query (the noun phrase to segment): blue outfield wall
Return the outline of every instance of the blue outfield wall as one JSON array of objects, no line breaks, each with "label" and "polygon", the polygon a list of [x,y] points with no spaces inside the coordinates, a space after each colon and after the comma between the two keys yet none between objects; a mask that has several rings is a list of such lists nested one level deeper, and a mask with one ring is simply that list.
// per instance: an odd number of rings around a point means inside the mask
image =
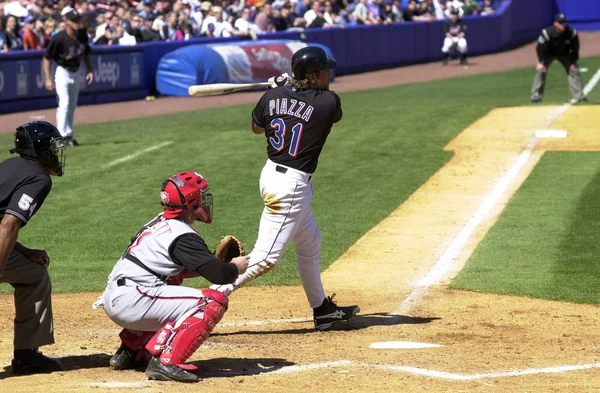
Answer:
[{"label": "blue outfield wall", "polygon": [[[321,44],[331,49],[338,62],[336,75],[355,73],[439,60],[441,56],[444,21],[435,21],[430,23],[422,22],[377,26],[361,26],[343,29],[309,29],[304,32],[285,32],[266,35],[265,40],[299,40]],[[188,45],[230,42],[234,46],[240,37],[222,39],[196,39],[188,41],[149,43],[128,47],[93,47],[92,58],[96,80],[88,87],[83,82],[79,101],[81,105],[139,99],[156,92],[156,72],[160,58],[171,51]],[[467,36],[470,56],[495,52],[535,39],[542,28],[550,24],[557,7],[556,0],[505,0],[494,16],[464,18],[468,28]],[[55,94],[44,89],[41,65],[42,51],[0,54],[0,114],[27,110],[56,107]],[[582,0],[589,4],[600,1]],[[579,0],[565,0],[566,3]]]},{"label": "blue outfield wall", "polygon": [[568,23],[581,30],[600,30],[600,0],[556,0],[558,9],[561,12],[565,13],[568,19]]}]

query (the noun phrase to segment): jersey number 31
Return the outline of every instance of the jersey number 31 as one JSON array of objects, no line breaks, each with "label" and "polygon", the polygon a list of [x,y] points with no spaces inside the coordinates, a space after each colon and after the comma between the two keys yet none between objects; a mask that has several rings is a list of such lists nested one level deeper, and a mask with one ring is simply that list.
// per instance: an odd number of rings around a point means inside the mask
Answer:
[{"label": "jersey number 31", "polygon": [[[284,121],[280,118],[275,118],[270,123],[271,127],[275,130],[274,137],[270,137],[269,141],[273,147],[278,151],[281,151],[284,147],[285,138],[286,132],[286,125]],[[303,129],[303,123],[297,123],[291,128],[292,134],[291,141],[289,149],[289,154],[294,157],[297,155],[299,147],[301,137]]]}]

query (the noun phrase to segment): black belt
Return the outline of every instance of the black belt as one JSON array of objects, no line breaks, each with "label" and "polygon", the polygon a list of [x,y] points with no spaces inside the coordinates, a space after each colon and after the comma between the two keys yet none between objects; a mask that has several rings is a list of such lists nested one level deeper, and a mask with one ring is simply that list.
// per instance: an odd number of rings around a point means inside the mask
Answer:
[{"label": "black belt", "polygon": [[166,282],[170,276],[166,275],[160,275],[149,268],[144,264],[136,257],[132,255],[128,254],[124,254],[124,258],[132,262],[141,268],[145,270],[155,276],[161,280]]},{"label": "black belt", "polygon": [[79,67],[70,67],[60,66],[64,68],[68,71],[72,73],[76,73],[78,71]]},{"label": "black belt", "polygon": [[288,169],[288,168],[278,165],[277,165],[275,169],[278,172],[283,174],[287,173]]}]

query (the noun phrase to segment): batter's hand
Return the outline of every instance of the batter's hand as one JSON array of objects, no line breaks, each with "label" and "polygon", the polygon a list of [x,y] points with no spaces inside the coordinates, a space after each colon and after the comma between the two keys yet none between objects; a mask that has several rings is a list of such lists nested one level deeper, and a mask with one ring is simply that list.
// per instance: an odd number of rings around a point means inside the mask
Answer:
[{"label": "batter's hand", "polygon": [[45,88],[50,91],[53,91],[54,89],[54,84],[51,79],[47,79],[45,82]]},{"label": "batter's hand", "polygon": [[540,72],[541,71],[546,71],[546,66],[540,63],[539,62],[536,66],[536,71]]},{"label": "batter's hand", "polygon": [[88,85],[92,83],[94,79],[94,77],[93,72],[89,72],[87,73],[85,78],[88,84]]},{"label": "batter's hand", "polygon": [[240,256],[232,259],[230,263],[231,263],[235,264],[238,270],[238,274],[243,274],[246,270],[248,266],[249,262],[249,257],[250,256],[246,255],[244,256]]},{"label": "batter's hand", "polygon": [[27,257],[33,261],[38,263],[47,269],[50,263],[50,259],[48,255],[45,250],[30,249],[27,254],[26,257]]}]

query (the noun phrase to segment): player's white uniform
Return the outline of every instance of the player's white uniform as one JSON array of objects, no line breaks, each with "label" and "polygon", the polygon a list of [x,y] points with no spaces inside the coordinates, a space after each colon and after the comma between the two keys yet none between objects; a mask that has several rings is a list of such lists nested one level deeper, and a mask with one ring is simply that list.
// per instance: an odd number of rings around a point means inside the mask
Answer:
[{"label": "player's white uniform", "polygon": [[[183,267],[174,262],[169,255],[169,248],[175,239],[187,233],[197,233],[194,227],[176,219],[164,219],[161,214],[145,226],[129,247],[125,256],[118,261],[109,276],[108,284],[103,294],[105,312],[115,323],[124,328],[142,331],[157,331],[168,322],[175,322],[177,326],[189,316],[195,314],[206,299],[201,290],[173,285],[166,285],[166,279],[177,275],[183,271]],[[147,268],[163,277],[158,277],[125,257],[129,254],[143,263]]]}]

